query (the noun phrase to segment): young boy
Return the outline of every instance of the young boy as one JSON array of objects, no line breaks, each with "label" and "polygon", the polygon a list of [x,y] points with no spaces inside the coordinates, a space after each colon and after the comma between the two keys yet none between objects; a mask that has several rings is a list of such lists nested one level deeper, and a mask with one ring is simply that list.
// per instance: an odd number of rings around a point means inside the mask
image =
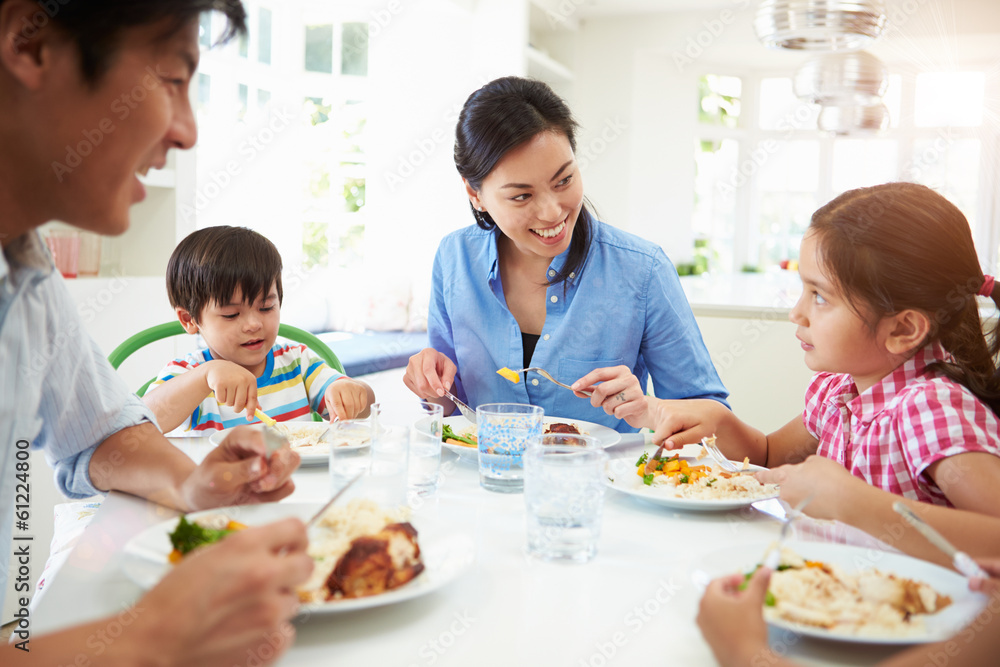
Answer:
[{"label": "young boy", "polygon": [[177,429],[199,431],[220,430],[258,419],[253,414],[258,407],[277,422],[308,418],[313,410],[327,418],[350,419],[367,415],[375,394],[366,383],[348,378],[326,365],[304,345],[276,345],[282,296],[281,259],[276,247],[265,237],[247,228],[216,226],[192,233],[176,247],[167,265],[167,294],[179,320],[189,334],[200,333],[208,347],[169,363],[154,382],[144,398],[164,433]]}]

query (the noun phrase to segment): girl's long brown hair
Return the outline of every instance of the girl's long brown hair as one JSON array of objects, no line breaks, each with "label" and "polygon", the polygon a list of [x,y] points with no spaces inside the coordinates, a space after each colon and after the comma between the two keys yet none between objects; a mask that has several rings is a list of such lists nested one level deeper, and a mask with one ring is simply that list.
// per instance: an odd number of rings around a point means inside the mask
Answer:
[{"label": "girl's long brown hair", "polygon": [[[809,229],[816,234],[821,261],[853,309],[872,326],[883,317],[908,309],[923,311],[932,321],[928,342],[939,340],[954,360],[932,365],[944,374],[967,387],[1000,415],[1000,380],[994,360],[1000,348],[997,326],[985,337],[975,296],[985,282],[967,220],[959,209],[935,191],[918,184],[899,182],[846,191],[815,212]],[[1000,306],[1000,282],[990,296]]]}]

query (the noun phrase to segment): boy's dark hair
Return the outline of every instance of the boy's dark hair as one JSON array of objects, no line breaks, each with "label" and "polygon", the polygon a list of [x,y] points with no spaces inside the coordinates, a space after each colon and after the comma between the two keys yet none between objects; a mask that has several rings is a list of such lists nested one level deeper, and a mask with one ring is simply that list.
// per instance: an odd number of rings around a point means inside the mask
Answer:
[{"label": "boy's dark hair", "polygon": [[[994,326],[988,338],[984,335],[976,297],[985,280],[974,245],[969,224],[960,210],[941,195],[924,186],[912,183],[896,182],[847,191],[814,212],[809,230],[817,236],[820,260],[856,313],[872,327],[883,317],[911,308],[923,312],[931,319],[930,340],[939,340],[954,360],[931,365],[967,388],[1000,415],[1000,378],[993,358],[1000,352],[1000,330]],[[990,298],[1000,304],[1000,289],[994,288]]]},{"label": "boy's dark hair", "polygon": [[[460,113],[457,125],[454,158],[457,170],[474,191],[479,191],[485,179],[508,152],[530,140],[541,132],[555,132],[565,135],[574,153],[576,149],[575,132],[578,126],[565,102],[546,84],[540,81],[518,77],[504,77],[492,81],[470,95]],[[557,284],[565,280],[573,273],[580,274],[589,249],[592,232],[593,218],[585,202],[577,219],[566,260],[559,274],[552,279],[549,284]],[[477,211],[469,202],[478,227],[488,230],[494,229],[496,225],[489,213]]]},{"label": "boy's dark hair", "polygon": [[166,275],[167,294],[172,307],[180,307],[188,311],[195,322],[199,322],[203,308],[213,303],[228,304],[239,287],[245,303],[251,304],[259,297],[266,297],[272,283],[276,285],[279,305],[283,297],[281,277],[282,264],[280,255],[273,243],[261,234],[243,227],[215,226],[194,232],[183,239],[174,250],[169,260]]},{"label": "boy's dark hair", "polygon": [[79,52],[83,78],[88,84],[94,85],[107,70],[115,57],[123,31],[132,28],[149,25],[167,19],[171,20],[169,27],[159,38],[168,39],[203,12],[218,11],[227,18],[228,24],[218,43],[224,43],[238,34],[245,35],[247,31],[245,10],[240,0],[35,0],[40,7],[29,28],[41,28],[50,22],[75,43]]}]

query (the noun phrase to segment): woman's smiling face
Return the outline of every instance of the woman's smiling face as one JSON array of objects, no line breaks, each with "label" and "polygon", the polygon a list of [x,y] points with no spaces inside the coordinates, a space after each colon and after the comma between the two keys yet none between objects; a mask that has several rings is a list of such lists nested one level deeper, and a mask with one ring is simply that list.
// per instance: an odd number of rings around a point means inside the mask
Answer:
[{"label": "woman's smiling face", "polygon": [[509,151],[497,164],[483,182],[478,193],[470,189],[469,194],[474,206],[483,208],[491,217],[516,250],[525,255],[553,258],[567,250],[583,203],[583,187],[573,150],[567,137],[559,131],[544,131]]}]

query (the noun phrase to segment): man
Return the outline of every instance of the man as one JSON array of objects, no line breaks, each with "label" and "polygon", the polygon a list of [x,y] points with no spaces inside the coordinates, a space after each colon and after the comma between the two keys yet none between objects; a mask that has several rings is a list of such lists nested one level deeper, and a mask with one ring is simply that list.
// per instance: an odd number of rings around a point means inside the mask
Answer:
[{"label": "man", "polygon": [[[129,208],[146,194],[136,175],[164,166],[168,149],[192,147],[197,135],[187,93],[198,62],[198,19],[201,11],[222,11],[231,23],[226,38],[245,30],[245,14],[240,0],[0,0],[0,367],[0,588],[3,592],[12,545],[12,511],[18,454],[26,445],[44,448],[64,493],[78,498],[113,489],[134,494],[186,511],[229,504],[278,500],[292,492],[291,474],[299,457],[285,448],[267,460],[259,434],[249,429],[236,432],[197,466],[162,437],[142,402],[129,392],[83,329],[75,308],[35,228],[54,218],[95,233],[120,234],[129,226]],[[287,521],[241,532],[188,558],[138,602],[135,622],[99,656],[100,664],[232,664],[245,659],[247,650],[267,642],[277,658],[295,634],[288,623],[298,604],[293,589],[311,573],[303,523]],[[11,645],[0,649],[0,664],[80,664],[80,656],[94,662],[86,640],[108,622],[101,621],[30,640],[30,653]]]}]

